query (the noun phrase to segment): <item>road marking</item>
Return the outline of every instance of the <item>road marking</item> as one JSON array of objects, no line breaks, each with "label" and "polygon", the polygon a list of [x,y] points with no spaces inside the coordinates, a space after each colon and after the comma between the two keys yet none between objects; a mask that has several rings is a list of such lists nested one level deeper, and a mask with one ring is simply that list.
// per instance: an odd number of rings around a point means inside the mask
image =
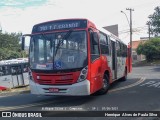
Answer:
[{"label": "road marking", "polygon": [[[30,104],[17,106],[9,107],[2,106],[0,107],[0,111],[12,110],[17,109],[25,108],[30,107],[43,105],[53,103],[56,101],[51,101],[49,102],[43,102]],[[135,83],[122,87],[121,87],[107,91],[110,93],[110,92],[114,92],[117,91],[122,90],[133,87],[140,84],[145,81],[145,78],[142,78]]]},{"label": "road marking", "polygon": [[154,81],[150,81],[148,82],[147,82],[143,84],[139,85],[141,86],[150,85],[156,82]]},{"label": "road marking", "polygon": [[141,85],[140,86],[152,87],[159,88],[160,88],[160,82],[154,81],[150,81],[145,83]]},{"label": "road marking", "polygon": [[133,87],[138,85],[145,81],[145,79],[147,78],[143,77],[135,83],[122,87],[110,90],[107,92],[113,92],[117,91],[122,90]]},{"label": "road marking", "polygon": [[32,104],[23,105],[10,107],[6,107],[4,106],[0,107],[0,111],[2,111],[11,110],[24,108],[36,106],[48,104],[55,102],[56,101],[52,101],[48,102],[43,102]]}]

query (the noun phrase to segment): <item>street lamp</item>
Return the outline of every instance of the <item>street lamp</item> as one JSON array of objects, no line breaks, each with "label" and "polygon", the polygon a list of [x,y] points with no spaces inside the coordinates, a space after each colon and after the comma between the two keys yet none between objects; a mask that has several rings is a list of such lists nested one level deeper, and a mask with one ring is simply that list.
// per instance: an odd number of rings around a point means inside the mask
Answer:
[{"label": "street lamp", "polygon": [[123,13],[125,16],[127,20],[129,27],[130,25],[130,23],[128,18],[125,12],[123,11],[120,12]]},{"label": "street lamp", "polygon": [[125,9],[130,11],[130,23],[129,20],[125,12],[123,11],[120,12],[124,14],[125,14],[126,17],[130,28],[130,40],[131,54],[132,57],[132,11],[134,11],[134,9],[128,8]]}]

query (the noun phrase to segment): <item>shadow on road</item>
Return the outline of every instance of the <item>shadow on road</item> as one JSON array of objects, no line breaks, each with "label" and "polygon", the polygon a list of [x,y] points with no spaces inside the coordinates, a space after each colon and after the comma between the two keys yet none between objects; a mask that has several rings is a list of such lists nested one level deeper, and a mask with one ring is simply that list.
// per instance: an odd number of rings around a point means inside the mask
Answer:
[{"label": "shadow on road", "polygon": [[[47,106],[52,107],[65,107],[76,106],[80,106],[89,102],[93,101],[98,98],[100,97],[88,96],[40,96],[32,95],[28,93],[24,93],[26,94],[13,96],[4,97],[0,98],[0,110],[1,108],[10,107],[15,107],[13,106],[17,107],[25,105],[27,106],[29,105],[33,105],[32,108],[40,106],[38,107],[44,107],[42,106],[47,107]],[[18,102],[17,103],[17,98],[20,101]],[[24,109],[26,108],[21,108]]]},{"label": "shadow on road", "polygon": [[160,72],[160,66],[156,67],[152,69],[156,72]]},{"label": "shadow on road", "polygon": [[[3,107],[3,108],[8,107],[20,106],[27,105],[25,106],[32,105],[34,105],[29,109],[33,108],[34,109],[36,107],[62,107],[79,106],[84,106],[89,103],[94,103],[94,101],[96,101],[102,98],[102,95],[98,95],[82,96],[41,96],[33,95],[29,93],[23,93],[25,94],[21,94],[13,96],[4,97],[0,98],[0,108]],[[123,81],[116,81],[113,83],[111,85],[109,89],[110,90],[132,84],[133,83],[137,82],[138,79],[126,79],[128,80],[121,82]],[[23,110],[27,109],[24,106]],[[104,94],[103,96],[107,95],[108,94]]]}]

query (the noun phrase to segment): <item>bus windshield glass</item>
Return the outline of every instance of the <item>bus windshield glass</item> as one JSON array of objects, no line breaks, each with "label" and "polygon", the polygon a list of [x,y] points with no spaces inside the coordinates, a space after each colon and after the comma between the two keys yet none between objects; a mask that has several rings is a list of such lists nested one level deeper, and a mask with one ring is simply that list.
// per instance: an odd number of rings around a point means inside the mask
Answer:
[{"label": "bus windshield glass", "polygon": [[30,64],[31,69],[46,70],[59,70],[72,69],[85,67],[87,64],[87,40],[86,31],[68,31],[70,32],[68,35],[68,32],[57,32],[49,34],[40,34],[34,35],[31,37],[30,46],[30,54],[29,58]]}]

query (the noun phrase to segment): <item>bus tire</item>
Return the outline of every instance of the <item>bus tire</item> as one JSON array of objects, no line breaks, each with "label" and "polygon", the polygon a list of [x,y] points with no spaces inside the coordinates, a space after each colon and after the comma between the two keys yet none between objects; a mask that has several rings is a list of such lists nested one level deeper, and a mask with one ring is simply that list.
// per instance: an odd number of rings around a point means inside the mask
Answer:
[{"label": "bus tire", "polygon": [[103,94],[107,93],[110,85],[109,82],[109,78],[107,74],[104,74],[103,79],[103,86],[98,92],[99,95],[103,95]]}]

